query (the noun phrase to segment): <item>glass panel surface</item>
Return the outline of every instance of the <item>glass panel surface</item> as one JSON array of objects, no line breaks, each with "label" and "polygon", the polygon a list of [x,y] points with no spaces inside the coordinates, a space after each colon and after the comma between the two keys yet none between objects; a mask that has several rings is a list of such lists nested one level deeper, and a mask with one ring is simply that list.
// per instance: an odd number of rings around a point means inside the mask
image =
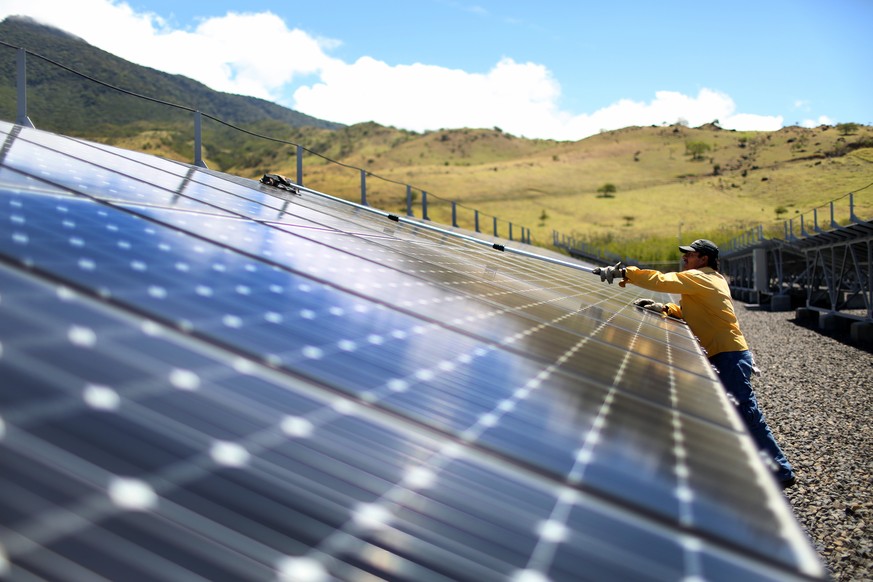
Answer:
[{"label": "glass panel surface", "polygon": [[173,162],[0,123],[6,141],[0,171],[0,471],[2,481],[0,563],[13,578],[202,579],[302,580],[385,578],[417,580],[733,579],[779,580],[825,576],[687,327],[632,308],[633,290],[607,287],[581,271],[500,251],[307,192],[282,198],[257,185]]}]

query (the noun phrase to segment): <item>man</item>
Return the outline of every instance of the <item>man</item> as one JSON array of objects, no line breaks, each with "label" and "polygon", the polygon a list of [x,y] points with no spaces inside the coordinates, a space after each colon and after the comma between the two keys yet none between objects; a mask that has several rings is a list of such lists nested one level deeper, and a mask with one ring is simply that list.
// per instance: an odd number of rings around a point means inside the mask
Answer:
[{"label": "man", "polygon": [[735,399],[742,417],[760,449],[772,457],[777,467],[776,477],[784,488],[792,487],[796,481],[792,467],[777,443],[758,406],[751,382],[754,364],[745,339],[739,328],[727,281],[718,271],[719,248],[710,240],[699,239],[686,246],[678,247],[682,253],[682,271],[678,273],[667,273],[618,264],[593,270],[602,280],[611,284],[614,279],[620,279],[619,285],[623,287],[628,283],[650,290],[681,295],[679,306],[672,303],[662,304],[649,299],[639,299],[634,302],[637,306],[662,314],[684,319],[701,344],[726,389]]}]

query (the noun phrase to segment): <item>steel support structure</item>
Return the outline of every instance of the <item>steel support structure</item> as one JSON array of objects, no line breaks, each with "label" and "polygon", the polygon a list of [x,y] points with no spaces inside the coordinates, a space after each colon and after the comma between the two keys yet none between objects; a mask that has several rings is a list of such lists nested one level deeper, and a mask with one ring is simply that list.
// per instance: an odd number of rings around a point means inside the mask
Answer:
[{"label": "steel support structure", "polygon": [[[873,221],[855,223],[825,232],[819,229],[817,233],[802,238],[794,237],[786,241],[771,239],[725,253],[722,258],[721,269],[728,279],[734,297],[746,301],[763,302],[778,296],[790,295],[810,309],[822,312],[836,313],[855,319],[873,322],[873,235]],[[762,279],[759,269],[766,269],[766,276]]]},{"label": "steel support structure", "polygon": [[873,321],[873,268],[871,268],[871,256],[873,256],[873,233],[867,237],[833,241],[807,249],[805,253],[808,277],[806,288],[807,292],[807,307],[821,311],[836,312],[858,319]]}]

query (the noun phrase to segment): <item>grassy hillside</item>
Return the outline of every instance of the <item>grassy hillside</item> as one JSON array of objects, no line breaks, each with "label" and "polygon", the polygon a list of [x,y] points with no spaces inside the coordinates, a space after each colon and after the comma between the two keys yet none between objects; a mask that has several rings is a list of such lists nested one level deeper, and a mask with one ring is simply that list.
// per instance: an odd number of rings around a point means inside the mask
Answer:
[{"label": "grassy hillside", "polygon": [[[495,129],[460,129],[418,133],[367,123],[347,127],[304,115],[261,100],[215,92],[194,81],[128,63],[63,32],[13,17],[0,23],[0,40],[12,46],[22,46],[85,74],[129,91],[199,110],[245,130],[241,131],[205,118],[203,128],[204,159],[211,168],[254,179],[269,171],[296,177],[295,143],[304,146],[304,185],[355,201],[360,200],[360,170],[367,169],[367,203],[390,211],[405,212],[406,183],[413,185],[416,204],[426,190],[431,220],[450,224],[450,201],[457,201],[460,225],[472,229],[473,209],[479,209],[481,230],[491,233],[492,217],[500,217],[499,235],[506,236],[507,221],[530,229],[534,243],[549,247],[554,231],[642,261],[668,261],[677,258],[677,237],[687,240],[704,236],[722,245],[741,232],[762,224],[780,237],[785,220],[802,215],[811,222],[811,210],[855,190],[856,215],[869,220],[873,214],[873,172],[873,128],[861,126],[848,134],[828,125],[812,129],[789,127],[776,132],[741,132],[722,130],[715,123],[695,129],[682,126],[632,127],[603,133],[575,142],[522,139]],[[193,159],[193,122],[192,113],[153,103],[97,85],[33,56],[28,56],[28,114],[37,127],[187,162]],[[14,49],[0,45],[0,119],[15,120]],[[848,202],[841,203],[839,221],[848,218]],[[819,211],[820,223],[829,218],[824,208]],[[602,192],[608,183],[615,192]]]},{"label": "grassy hillside", "polygon": [[[537,243],[549,244],[553,230],[644,260],[670,260],[677,257],[674,247],[681,228],[682,238],[706,236],[723,244],[738,233],[762,224],[781,235],[784,221],[873,182],[873,128],[865,127],[845,136],[829,125],[813,129],[791,127],[775,132],[733,132],[713,127],[638,127],[603,133],[575,143],[520,139],[494,130],[453,130],[416,135],[367,124],[341,130],[335,139],[348,144],[345,149],[334,147],[343,162],[403,183],[530,228]],[[359,199],[360,178],[355,171],[327,166],[310,166],[306,160],[305,184],[352,199]],[[391,210],[402,210],[405,191],[402,187],[368,178],[368,203]],[[856,215],[873,219],[873,187],[855,195]],[[686,151],[688,143],[706,143],[710,148],[699,161]],[[277,164],[274,170],[295,176],[295,158]],[[611,197],[604,197],[597,190],[609,182],[617,189]],[[449,220],[448,213],[437,217],[432,210],[429,217]],[[847,201],[838,208],[847,216]],[[236,168],[236,173],[245,174],[246,168]],[[820,222],[827,216],[819,210]]]}]

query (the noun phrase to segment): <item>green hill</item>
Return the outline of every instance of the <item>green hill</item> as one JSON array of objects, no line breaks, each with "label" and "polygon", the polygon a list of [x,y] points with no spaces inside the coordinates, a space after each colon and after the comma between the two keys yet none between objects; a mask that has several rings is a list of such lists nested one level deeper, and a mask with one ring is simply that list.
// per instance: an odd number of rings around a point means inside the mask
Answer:
[{"label": "green hill", "polygon": [[[296,177],[295,147],[284,141],[305,146],[304,185],[352,200],[360,200],[360,168],[367,169],[367,203],[399,213],[405,210],[406,183],[414,186],[416,199],[428,192],[430,219],[450,223],[450,199],[458,202],[461,226],[471,227],[473,208],[482,212],[482,230],[491,231],[490,217],[500,217],[502,237],[506,221],[530,229],[534,243],[549,246],[554,231],[642,261],[675,260],[677,236],[685,240],[703,236],[721,243],[760,224],[781,236],[785,220],[804,214],[850,192],[857,192],[855,214],[869,220],[873,214],[873,171],[873,127],[788,127],[775,132],[739,132],[720,129],[716,123],[697,128],[681,126],[628,127],[573,142],[520,139],[496,128],[444,130],[419,133],[368,123],[347,126],[313,118],[259,99],[216,92],[195,81],[129,63],[64,32],[13,16],[0,24],[0,42],[34,52],[28,56],[28,114],[36,127],[189,162],[193,154],[193,121],[191,112],[139,99],[82,78],[36,56],[45,57],[109,85],[202,112],[246,131],[205,119],[203,129],[204,157],[209,167],[237,175],[256,178],[269,171]],[[15,120],[15,49],[0,45],[0,118]],[[841,203],[839,221],[848,217],[848,202]],[[819,211],[820,223],[828,217],[824,208]]]},{"label": "green hill", "polygon": [[[261,99],[217,92],[200,83],[179,75],[172,75],[131,63],[92,46],[75,36],[24,17],[9,17],[0,23],[0,40],[7,44],[22,48],[105,83],[128,91],[210,114],[232,124],[255,124],[266,121],[278,122],[292,127],[341,128],[342,124],[317,119]],[[135,124],[178,122],[190,122],[191,113],[129,96],[76,75],[33,55],[28,55],[27,71],[29,117],[40,119],[40,128],[77,134]],[[16,50],[0,46],[0,88],[3,97],[0,101],[0,115],[8,118],[15,115],[15,94]]]}]

